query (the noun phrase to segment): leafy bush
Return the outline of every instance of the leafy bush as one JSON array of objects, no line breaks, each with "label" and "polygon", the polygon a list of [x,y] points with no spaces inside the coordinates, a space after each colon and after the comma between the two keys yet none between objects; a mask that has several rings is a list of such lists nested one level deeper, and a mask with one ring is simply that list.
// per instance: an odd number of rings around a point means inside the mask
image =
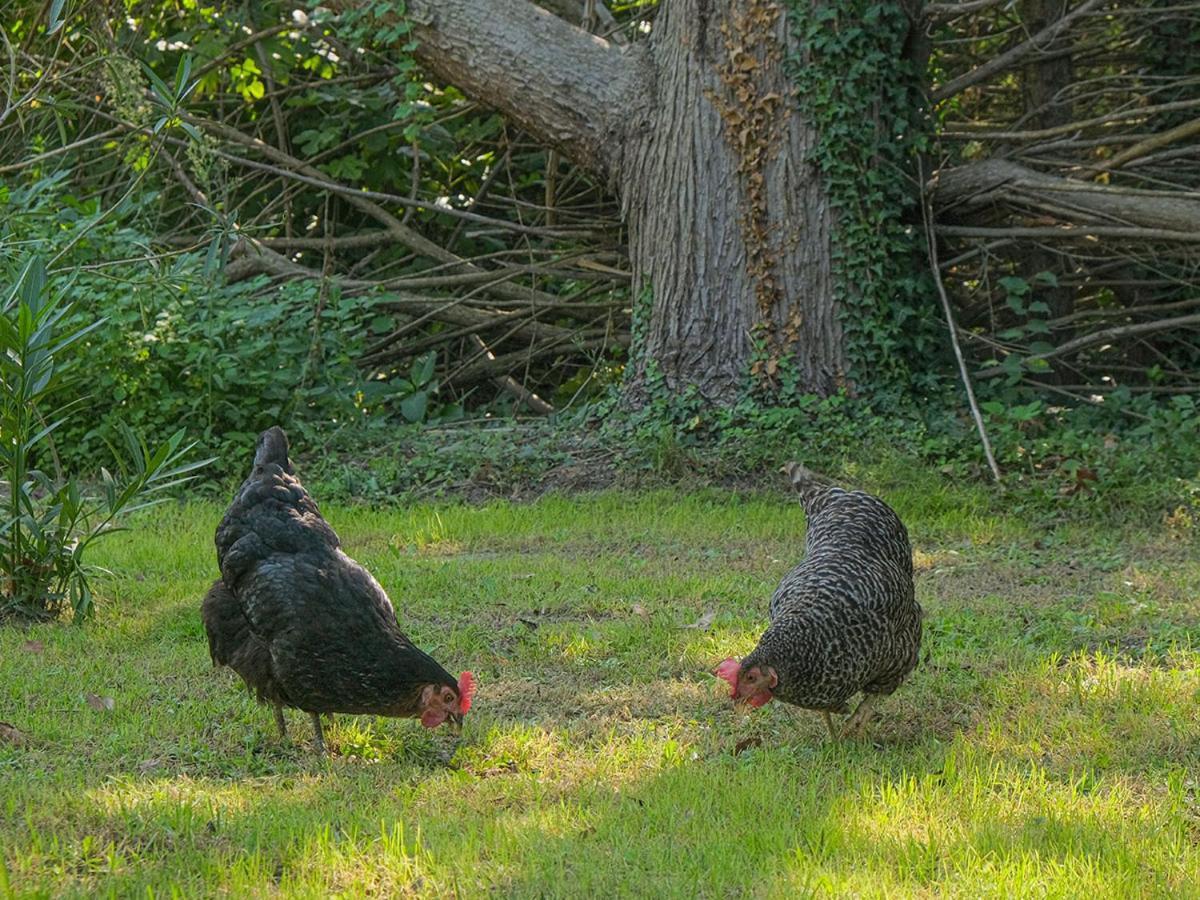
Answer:
[{"label": "leafy bush", "polygon": [[214,475],[239,475],[259,431],[281,423],[310,449],[319,449],[341,431],[459,418],[461,406],[439,402],[433,354],[425,354],[402,371],[366,372],[358,364],[366,342],[395,327],[395,317],[377,312],[381,295],[346,296],[333,284],[301,281],[273,284],[265,275],[230,285],[216,276],[206,253],[153,254],[150,222],[142,223],[143,207],[131,206],[104,211],[96,201],[77,198],[65,173],[54,173],[27,184],[0,185],[0,243],[31,248],[74,272],[69,289],[73,303],[64,324],[76,329],[89,326],[97,310],[105,317],[62,352],[88,369],[94,395],[113,402],[79,409],[58,432],[57,445],[64,462],[90,475],[111,457],[111,446],[123,446],[122,427],[129,426],[152,441],[162,441],[185,422],[203,454],[216,457]]},{"label": "leafy bush", "polygon": [[115,530],[116,517],[154,503],[160,494],[185,482],[206,462],[182,462],[191,445],[182,446],[183,430],[176,431],[163,445],[150,452],[124,424],[119,430],[128,451],[126,478],[122,484],[104,467],[99,498],[89,497],[77,479],[44,470],[58,461],[51,441],[84,407],[83,397],[63,401],[58,398],[78,387],[88,372],[81,366],[71,364],[70,353],[104,323],[100,319],[84,325],[62,297],[49,295],[45,265],[35,256],[22,268],[4,298],[0,314],[0,470],[0,575],[4,580],[0,596],[0,616],[20,615],[55,618],[69,605],[78,621],[88,616],[94,607],[90,579],[95,569],[86,562],[86,551],[99,538]]},{"label": "leafy bush", "polygon": [[[112,441],[119,422],[126,422],[149,434],[166,434],[182,421],[197,435],[205,451],[223,456],[236,451],[238,465],[260,430],[278,423],[332,428],[358,415],[354,399],[363,383],[353,359],[359,349],[355,341],[342,341],[339,326],[352,310],[335,295],[321,308],[315,285],[293,284],[267,291],[265,277],[235,285],[209,284],[199,277],[197,259],[184,260],[161,290],[152,284],[140,289],[113,291],[111,284],[80,279],[74,291],[80,306],[106,310],[108,320],[76,348],[87,359],[112,361],[96,370],[96,391],[115,400],[112,410],[88,420],[81,419],[65,436],[82,463]],[[337,340],[325,340],[326,330],[338,335]]]}]

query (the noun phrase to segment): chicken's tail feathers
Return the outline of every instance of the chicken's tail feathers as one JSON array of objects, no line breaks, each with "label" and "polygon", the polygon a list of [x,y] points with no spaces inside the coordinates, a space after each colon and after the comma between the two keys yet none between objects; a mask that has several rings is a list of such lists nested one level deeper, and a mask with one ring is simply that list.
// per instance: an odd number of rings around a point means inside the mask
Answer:
[{"label": "chicken's tail feathers", "polygon": [[261,433],[257,442],[254,460],[254,467],[258,468],[271,464],[278,465],[286,471],[290,471],[289,450],[286,434],[279,426],[274,426]]},{"label": "chicken's tail feathers", "polygon": [[796,461],[789,461],[781,467],[780,472],[787,476],[793,488],[802,493],[806,493],[815,489],[821,489],[835,486],[835,482],[826,476],[817,473]]}]

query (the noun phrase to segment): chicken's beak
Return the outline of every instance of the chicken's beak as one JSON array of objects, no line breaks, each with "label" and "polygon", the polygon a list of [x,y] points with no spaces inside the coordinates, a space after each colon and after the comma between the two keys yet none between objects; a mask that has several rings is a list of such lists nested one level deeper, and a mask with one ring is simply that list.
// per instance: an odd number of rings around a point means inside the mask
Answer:
[{"label": "chicken's beak", "polygon": [[452,712],[448,714],[447,721],[453,734],[457,735],[461,734],[463,722],[463,714],[456,712]]}]

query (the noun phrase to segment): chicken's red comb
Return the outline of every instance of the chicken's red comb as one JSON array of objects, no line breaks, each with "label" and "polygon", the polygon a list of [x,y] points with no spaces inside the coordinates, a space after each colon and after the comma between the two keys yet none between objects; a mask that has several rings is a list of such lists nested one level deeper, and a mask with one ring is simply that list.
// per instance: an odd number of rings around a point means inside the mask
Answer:
[{"label": "chicken's red comb", "polygon": [[731,687],[731,697],[735,697],[738,683],[741,666],[740,662],[733,658],[727,658],[716,667],[713,674],[729,683]]},{"label": "chicken's red comb", "polygon": [[470,708],[473,696],[476,686],[475,678],[470,671],[465,671],[461,673],[458,684],[459,700],[459,710],[460,714],[466,714]]}]

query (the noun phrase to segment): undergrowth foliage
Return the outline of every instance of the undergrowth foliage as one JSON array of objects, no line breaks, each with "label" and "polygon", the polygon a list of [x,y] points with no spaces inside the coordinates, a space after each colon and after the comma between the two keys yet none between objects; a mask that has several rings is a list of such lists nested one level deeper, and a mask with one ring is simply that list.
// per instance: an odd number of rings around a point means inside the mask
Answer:
[{"label": "undergrowth foliage", "polygon": [[[493,498],[533,498],[548,492],[681,485],[783,490],[777,470],[788,459],[799,459],[850,485],[862,485],[865,473],[903,483],[909,470],[936,471],[946,485],[986,481],[987,473],[967,411],[954,412],[955,389],[950,387],[921,408],[898,397],[885,398],[877,405],[841,394],[830,398],[798,397],[789,405],[767,407],[749,400],[730,408],[714,409],[693,395],[687,404],[659,395],[637,412],[622,408],[617,395],[553,419],[518,422],[503,419],[430,428],[411,427],[351,436],[314,454],[295,448],[318,494],[387,503],[434,496],[455,496],[477,501]],[[1169,519],[1188,529],[1200,518],[1200,414],[1194,404],[1151,405],[1141,398],[1124,407],[1049,407],[1029,404],[993,414],[992,442],[1005,476],[1001,490],[989,494],[998,509],[1018,512],[1030,522],[1052,524],[1108,512],[1121,522],[1157,523]]]},{"label": "undergrowth foliage", "polygon": [[[371,378],[358,361],[367,340],[392,326],[392,318],[373,314],[377,294],[346,296],[333,285],[324,291],[317,282],[298,281],[273,284],[265,275],[230,284],[219,276],[206,252],[150,253],[154,225],[145,203],[106,209],[95,199],[75,196],[71,171],[58,171],[25,183],[0,183],[0,237],[13,246],[29,247],[72,273],[64,325],[88,331],[61,351],[64,360],[87,370],[91,394],[108,402],[79,407],[55,434],[56,452],[65,465],[92,475],[113,460],[111,446],[124,446],[124,427],[163,441],[185,422],[202,454],[216,458],[213,474],[232,477],[239,474],[242,456],[261,430],[283,421],[313,449],[345,429],[359,431],[385,427],[386,422],[437,422],[461,416],[461,407],[439,401],[428,355],[417,359],[403,372],[385,380]],[[364,332],[355,325],[365,319],[371,324]]]},{"label": "undergrowth foliage", "polygon": [[[772,484],[771,473],[788,457],[837,470],[889,455],[935,463],[950,477],[973,479],[984,473],[976,438],[954,381],[917,393],[900,389],[822,399],[799,394],[782,369],[780,395],[713,410],[693,390],[670,396],[650,377],[645,406],[635,412],[622,403],[615,379],[594,377],[575,403],[548,422],[514,421],[501,411],[463,422],[463,408],[441,401],[426,358],[418,360],[399,377],[375,381],[358,364],[362,337],[345,323],[370,317],[374,296],[350,296],[301,282],[273,285],[263,277],[227,285],[206,269],[204,252],[147,255],[149,226],[142,208],[133,206],[105,215],[97,204],[74,196],[68,176],[49,176],[37,184],[0,187],[0,210],[14,212],[0,226],[9,241],[54,256],[68,247],[57,265],[73,269],[66,325],[92,325],[92,309],[106,317],[61,354],[87,373],[91,395],[107,401],[83,405],[53,435],[63,467],[91,475],[114,465],[128,425],[157,445],[186,423],[200,454],[217,460],[194,490],[220,493],[243,473],[247,449],[262,428],[281,423],[294,435],[298,454],[330,495],[386,500],[443,492],[483,496],[529,495],[546,489],[671,480]],[[1200,410],[1187,394],[1166,401],[1115,392],[1098,405],[1056,407],[1034,397],[1021,384],[996,379],[981,400],[1007,487],[1032,508],[1105,502],[1145,489],[1163,512],[1191,503],[1188,485],[1200,469]]]}]

